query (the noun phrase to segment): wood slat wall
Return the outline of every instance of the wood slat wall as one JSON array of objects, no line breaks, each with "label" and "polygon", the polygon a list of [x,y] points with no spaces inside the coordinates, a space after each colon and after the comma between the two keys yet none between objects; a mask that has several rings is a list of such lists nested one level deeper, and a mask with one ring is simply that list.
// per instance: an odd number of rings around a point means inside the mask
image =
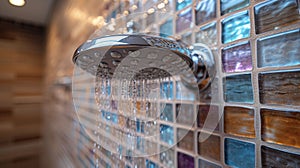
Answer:
[{"label": "wood slat wall", "polygon": [[25,25],[2,20],[0,20],[0,167],[39,167],[41,147],[42,106],[43,96],[43,79],[44,69],[45,33],[44,28]]}]

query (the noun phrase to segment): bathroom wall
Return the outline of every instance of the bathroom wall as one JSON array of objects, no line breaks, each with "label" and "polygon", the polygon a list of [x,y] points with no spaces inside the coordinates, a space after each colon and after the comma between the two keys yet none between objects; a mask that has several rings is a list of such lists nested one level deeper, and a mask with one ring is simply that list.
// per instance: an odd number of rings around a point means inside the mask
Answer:
[{"label": "bathroom wall", "polygon": [[45,28],[21,24],[5,20],[0,20],[0,103],[0,167],[39,167],[40,163],[42,143],[42,113],[43,91],[43,78],[45,63]]},{"label": "bathroom wall", "polygon": [[[66,1],[58,3],[49,29],[47,51],[47,73],[48,105],[45,113],[48,119],[48,151],[56,164],[79,165],[83,167],[92,167],[98,164],[102,167],[132,167],[136,166],[151,167],[276,167],[299,167],[300,161],[300,106],[300,25],[299,0],[238,0],[234,1],[222,0],[214,0],[158,1],[154,0],[144,1],[112,2],[107,5],[101,5],[96,1]],[[135,159],[130,157],[118,158],[104,148],[95,149],[94,144],[79,125],[74,112],[71,95],[70,79],[64,77],[72,76],[73,65],[71,61],[72,54],[79,45],[86,40],[95,29],[102,26],[103,22],[119,16],[131,16],[127,14],[144,11],[148,13],[132,19],[141,24],[141,30],[145,32],[157,32],[164,36],[170,36],[181,39],[187,43],[203,42],[213,49],[217,66],[217,75],[214,87],[218,92],[218,101],[212,103],[209,94],[202,95],[200,101],[195,103],[188,96],[185,105],[176,100],[184,95],[177,95],[178,84],[173,83],[165,88],[174,88],[167,97],[169,100],[159,100],[170,105],[165,113],[169,113],[159,119],[159,126],[160,139],[156,141],[157,150],[171,148],[165,152],[153,157]],[[209,111],[223,116],[213,134],[208,140],[201,143],[197,140],[199,133],[206,133],[210,131],[203,129],[203,124]],[[174,147],[168,146],[169,140],[180,138],[180,132],[184,132],[186,122],[197,119],[193,129]],[[184,117],[177,121],[169,119],[176,117],[178,107],[184,107],[187,115],[195,117]],[[171,11],[171,15],[164,17],[159,17],[154,11]],[[93,153],[93,149],[97,150],[101,155],[96,164]],[[106,128],[110,128],[114,121],[108,119]],[[115,112],[109,111],[102,116],[114,116]],[[139,132],[140,127],[136,122],[134,128]]]}]

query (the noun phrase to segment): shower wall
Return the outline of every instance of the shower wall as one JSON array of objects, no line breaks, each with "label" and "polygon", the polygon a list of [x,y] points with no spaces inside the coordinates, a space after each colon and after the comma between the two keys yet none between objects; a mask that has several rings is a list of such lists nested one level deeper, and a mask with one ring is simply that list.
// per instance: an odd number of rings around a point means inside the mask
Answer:
[{"label": "shower wall", "polygon": [[41,150],[43,145],[42,136],[42,111],[43,89],[43,80],[45,53],[45,28],[36,26],[23,24],[1,19],[0,22],[0,103],[0,167],[4,168],[9,167],[30,167],[34,168],[40,166]]},{"label": "shower wall", "polygon": [[[57,157],[51,162],[60,165],[77,165],[83,167],[93,167],[98,164],[101,167],[206,167],[300,167],[300,38],[300,9],[298,0],[190,0],[182,1],[135,0],[110,3],[106,1],[104,6],[95,1],[70,1],[58,2],[49,30],[47,53],[48,57],[47,75],[48,103],[45,114],[48,121],[48,149],[52,158]],[[166,103],[166,107],[159,119],[158,132],[161,138],[154,142],[141,142],[158,150],[169,149],[153,157],[141,158],[126,157],[120,158],[101,147],[97,149],[101,156],[96,164],[93,154],[94,144],[79,124],[73,108],[70,85],[70,79],[65,77],[71,77],[73,68],[71,61],[71,57],[76,48],[87,39],[90,34],[97,28],[103,26],[103,22],[118,17],[141,11],[148,13],[139,18],[128,18],[128,21],[132,19],[139,23],[143,32],[156,32],[166,37],[170,36],[178,38],[187,43],[203,42],[213,49],[217,66],[217,74],[216,81],[212,88],[218,92],[218,101],[212,101],[209,92],[202,95],[199,102],[195,102],[192,96],[187,92],[179,94],[180,83],[169,83],[161,86],[161,90],[171,89],[166,97],[158,101]],[[200,142],[198,138],[200,133],[206,134],[212,130],[202,128],[208,113],[215,113],[223,117],[208,140]],[[172,147],[168,145],[170,141],[177,140],[186,129],[185,123],[193,122],[197,120],[194,126],[178,144]],[[111,110],[102,115],[108,118],[106,128],[120,121],[120,117]],[[174,15],[166,17],[159,16],[154,11],[169,11]],[[186,116],[174,120],[177,116],[179,107],[185,110]],[[137,123],[130,126],[140,133],[143,128]],[[186,99],[184,104],[177,100],[182,97]]]}]

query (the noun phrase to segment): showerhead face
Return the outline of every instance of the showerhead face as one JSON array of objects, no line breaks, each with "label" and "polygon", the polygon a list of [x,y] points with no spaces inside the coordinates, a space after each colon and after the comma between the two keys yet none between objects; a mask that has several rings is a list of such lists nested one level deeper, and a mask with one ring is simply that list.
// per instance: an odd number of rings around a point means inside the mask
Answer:
[{"label": "showerhead face", "polygon": [[127,80],[150,80],[161,79],[173,76],[174,77],[180,77],[185,84],[195,87],[197,82],[199,84],[200,90],[207,87],[208,84],[211,79],[207,70],[206,65],[199,59],[197,54],[197,61],[191,57],[191,51],[186,44],[174,40],[146,34],[132,34],[128,35],[118,35],[106,36],[90,40],[85,43],[77,49],[73,57],[73,62],[83,70],[91,74],[96,76],[96,78],[122,79]]},{"label": "showerhead face", "polygon": [[[184,69],[179,68],[193,68],[193,62],[189,57],[190,50],[183,43],[179,43],[173,40],[154,36],[144,35],[137,35],[133,34],[131,35],[119,35],[107,36],[92,40],[87,42],[77,49],[73,57],[73,62],[82,69],[93,75],[111,78],[124,78],[131,74],[136,79],[155,79],[168,77],[171,75],[179,75]],[[124,75],[125,70],[128,75]]]}]

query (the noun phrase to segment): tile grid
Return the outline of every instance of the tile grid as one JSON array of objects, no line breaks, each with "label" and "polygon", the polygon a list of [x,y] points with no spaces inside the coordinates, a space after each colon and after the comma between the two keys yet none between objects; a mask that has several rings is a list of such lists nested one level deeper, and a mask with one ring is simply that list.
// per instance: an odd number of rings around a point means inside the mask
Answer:
[{"label": "tile grid", "polygon": [[[250,72],[226,73],[222,71],[220,56],[221,56],[221,50],[218,50],[218,54],[219,56],[217,60],[219,73],[218,77],[221,79],[229,75],[251,74],[252,79],[252,83],[254,95],[254,104],[234,103],[228,103],[221,100],[219,111],[223,110],[225,106],[234,106],[249,107],[255,109],[255,130],[256,138],[254,139],[243,138],[225,134],[223,129],[224,121],[222,120],[219,133],[221,137],[221,162],[223,166],[225,166],[224,151],[224,138],[231,137],[229,138],[240,139],[243,141],[251,142],[256,144],[256,166],[261,168],[261,155],[260,148],[261,144],[272,147],[283,149],[287,149],[296,153],[300,152],[296,149],[288,147],[283,147],[280,145],[266,143],[261,140],[261,133],[260,122],[261,124],[260,111],[261,107],[268,107],[270,108],[278,106],[274,106],[264,105],[260,104],[259,99],[258,74],[261,72],[276,70],[288,70],[292,67],[278,68],[257,68],[256,42],[257,38],[263,37],[285,31],[294,29],[299,27],[299,25],[292,25],[287,28],[283,28],[256,35],[255,33],[254,12],[254,6],[259,3],[253,0],[252,0],[249,6],[233,12],[220,16],[220,1],[217,1],[217,16],[215,19],[211,20],[193,28],[185,30],[179,33],[179,36],[192,31],[192,41],[195,42],[195,32],[199,32],[196,29],[213,22],[217,20],[217,34],[218,32],[217,42],[219,47],[222,48],[241,42],[248,40],[250,41],[252,52],[252,56],[253,70]],[[251,32],[250,37],[234,41],[226,44],[222,44],[221,39],[222,36],[221,21],[225,18],[236,13],[248,10],[250,18],[251,26]],[[223,85],[222,80],[218,80],[219,92],[219,96],[223,98]],[[175,163],[177,166],[177,158],[176,151],[184,151],[175,146]],[[181,10],[176,12],[176,14],[192,6],[195,6],[196,2],[194,1],[191,5]],[[175,102],[173,102],[173,115],[176,116]],[[285,107],[279,106],[280,108],[295,109],[299,109],[299,107]],[[174,126],[174,139],[176,139],[176,133],[177,129]],[[195,12],[196,11],[192,10],[193,16],[192,20],[195,20]],[[176,20],[174,16],[173,21],[173,25],[176,25]],[[198,166],[198,160],[199,159],[195,160],[195,165]],[[197,130],[194,134],[197,141]],[[176,33],[175,26],[173,26],[173,32]],[[173,93],[175,96],[174,92],[176,87],[173,87]],[[195,141],[195,147],[198,145]],[[196,148],[194,152],[197,153],[197,149]],[[196,157],[204,159],[200,156]],[[159,25],[155,27],[158,29]],[[175,3],[172,4],[175,6]],[[201,129],[197,129],[198,131]],[[177,126],[176,124],[173,125]]]}]

